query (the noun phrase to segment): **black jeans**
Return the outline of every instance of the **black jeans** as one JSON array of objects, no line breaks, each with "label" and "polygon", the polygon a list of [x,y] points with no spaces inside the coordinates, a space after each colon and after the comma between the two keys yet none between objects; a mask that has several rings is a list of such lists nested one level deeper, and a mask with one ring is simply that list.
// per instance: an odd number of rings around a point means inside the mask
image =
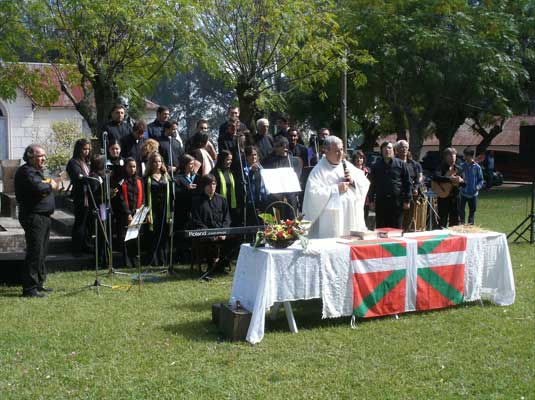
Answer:
[{"label": "black jeans", "polygon": [[23,293],[28,293],[38,288],[43,286],[47,274],[45,260],[48,250],[48,245],[50,233],[51,220],[49,216],[31,213],[31,214],[19,216],[19,221],[25,232],[26,248],[26,254],[23,271],[22,270]]},{"label": "black jeans", "polygon": [[92,224],[92,209],[91,205],[89,206],[84,206],[83,202],[78,204],[75,203],[74,210],[74,214],[75,220],[72,229],[72,248],[73,252],[80,252],[84,251],[88,249],[90,244],[90,235]]},{"label": "black jeans", "polygon": [[382,228],[386,227],[402,229],[403,207],[403,203],[401,198],[397,198],[393,196],[391,197],[377,198],[375,203],[376,223],[376,228]]},{"label": "black jeans", "polygon": [[459,225],[459,214],[460,196],[452,196],[445,198],[439,198],[437,201],[438,205],[439,225],[441,228],[445,228],[449,226],[454,226]]},{"label": "black jeans", "polygon": [[460,216],[460,222],[464,224],[466,221],[465,216],[465,212],[466,204],[468,204],[469,213],[468,218],[468,224],[472,225],[474,224],[476,208],[477,208],[477,196],[470,198],[465,197],[461,195],[459,212]]}]

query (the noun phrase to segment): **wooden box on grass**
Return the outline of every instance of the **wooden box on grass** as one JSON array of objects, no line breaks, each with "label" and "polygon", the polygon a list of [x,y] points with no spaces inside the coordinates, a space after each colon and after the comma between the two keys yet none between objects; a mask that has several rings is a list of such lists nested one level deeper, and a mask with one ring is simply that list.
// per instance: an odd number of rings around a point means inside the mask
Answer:
[{"label": "wooden box on grass", "polygon": [[226,304],[221,304],[219,319],[219,330],[229,341],[240,341],[245,340],[252,316],[251,312],[241,307],[237,307]]}]

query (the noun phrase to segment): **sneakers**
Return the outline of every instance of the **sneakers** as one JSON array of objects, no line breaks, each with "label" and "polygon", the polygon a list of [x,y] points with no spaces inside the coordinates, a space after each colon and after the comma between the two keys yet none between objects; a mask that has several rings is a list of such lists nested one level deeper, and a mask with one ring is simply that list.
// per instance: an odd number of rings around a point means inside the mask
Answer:
[{"label": "sneakers", "polygon": [[34,289],[27,292],[23,292],[23,297],[45,297],[46,295],[42,292],[41,292],[36,289]]},{"label": "sneakers", "polygon": [[46,288],[42,286],[40,287],[38,287],[37,290],[38,292],[42,292],[47,293],[53,292],[53,289],[51,288]]}]

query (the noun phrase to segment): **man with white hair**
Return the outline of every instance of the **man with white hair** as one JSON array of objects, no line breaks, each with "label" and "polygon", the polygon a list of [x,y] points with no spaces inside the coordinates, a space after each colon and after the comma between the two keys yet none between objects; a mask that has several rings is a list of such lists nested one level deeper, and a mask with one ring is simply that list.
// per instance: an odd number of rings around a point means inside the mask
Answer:
[{"label": "man with white hair", "polygon": [[263,160],[271,154],[273,146],[273,137],[268,133],[269,129],[269,121],[265,118],[261,118],[256,121],[257,132],[253,138],[256,147],[257,147],[260,160]]},{"label": "man with white hair", "polygon": [[350,230],[367,230],[364,217],[364,204],[369,186],[369,182],[362,170],[358,169],[349,162],[344,160],[344,152],[342,140],[335,136],[327,136],[324,141],[325,156],[321,159],[311,172],[306,185],[303,207],[304,218],[312,222],[309,237],[314,238],[325,238],[338,237],[350,234]]}]

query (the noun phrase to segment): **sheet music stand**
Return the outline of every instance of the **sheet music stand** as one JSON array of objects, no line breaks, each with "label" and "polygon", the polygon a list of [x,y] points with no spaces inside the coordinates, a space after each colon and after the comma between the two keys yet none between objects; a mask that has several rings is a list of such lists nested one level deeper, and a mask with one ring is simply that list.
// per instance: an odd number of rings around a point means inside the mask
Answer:
[{"label": "sheet music stand", "polygon": [[140,241],[140,231],[141,227],[146,219],[149,209],[147,206],[143,206],[137,210],[131,222],[128,226],[124,241],[125,243],[130,240],[135,239],[137,240],[138,272],[138,283],[139,291],[141,291],[141,283],[142,279],[141,266]]}]

